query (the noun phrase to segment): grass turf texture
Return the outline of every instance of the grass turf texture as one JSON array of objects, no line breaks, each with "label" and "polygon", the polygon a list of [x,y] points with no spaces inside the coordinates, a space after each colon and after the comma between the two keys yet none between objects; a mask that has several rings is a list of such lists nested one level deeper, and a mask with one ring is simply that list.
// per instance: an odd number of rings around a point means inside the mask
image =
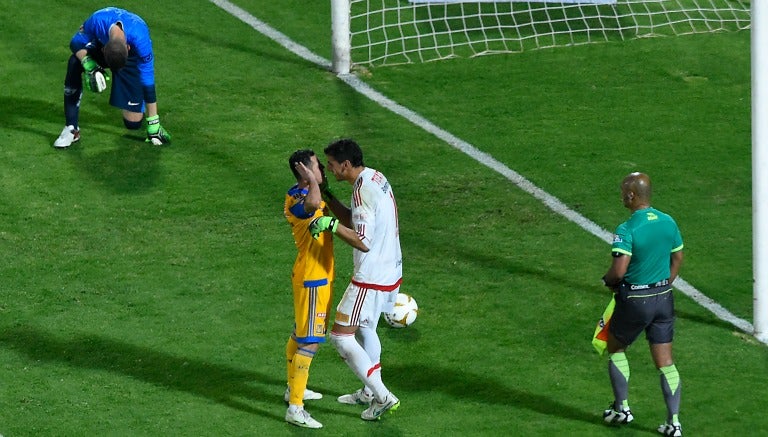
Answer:
[{"label": "grass turf texture", "polygon": [[[396,414],[376,423],[363,423],[356,408],[336,404],[334,398],[359,386],[330,345],[323,346],[311,370],[310,387],[327,395],[306,408],[326,426],[315,435],[412,435],[455,434],[652,435],[665,416],[657,377],[642,339],[629,352],[634,425],[619,430],[602,425],[600,414],[611,398],[604,362],[593,353],[588,339],[607,297],[598,280],[610,262],[607,245],[558,216],[496,174],[348,89],[330,74],[294,56],[207,2],[179,1],[129,7],[148,19],[156,49],[161,121],[175,135],[172,147],[148,147],[141,136],[126,132],[106,96],[85,95],[81,111],[82,141],[67,151],[49,147],[62,127],[61,92],[69,39],[85,16],[103,5],[93,1],[52,3],[36,0],[4,7],[0,48],[4,52],[0,120],[2,190],[0,216],[2,299],[0,303],[0,432],[4,435],[292,435],[305,433],[284,423],[284,342],[291,329],[290,267],[295,253],[281,210],[284,192],[292,182],[286,158],[297,147],[321,148],[330,140],[348,134],[363,144],[368,164],[387,173],[399,198],[406,279],[403,290],[418,299],[421,310],[417,324],[402,330],[382,329],[384,377],[404,403]],[[608,230],[627,217],[619,201],[618,184],[627,171],[647,170],[656,184],[655,205],[678,218],[687,244],[683,278],[740,316],[751,320],[751,285],[748,33],[644,40],[370,70],[367,80],[376,88],[499,159]],[[678,293],[676,356],[683,380],[682,426],[693,435],[747,435],[763,426],[759,387],[766,386],[766,349]],[[270,1],[240,1],[238,5],[327,58],[328,14],[326,2]],[[338,243],[338,298],[350,273],[350,250]],[[349,187],[334,182],[338,195],[347,196]]]}]

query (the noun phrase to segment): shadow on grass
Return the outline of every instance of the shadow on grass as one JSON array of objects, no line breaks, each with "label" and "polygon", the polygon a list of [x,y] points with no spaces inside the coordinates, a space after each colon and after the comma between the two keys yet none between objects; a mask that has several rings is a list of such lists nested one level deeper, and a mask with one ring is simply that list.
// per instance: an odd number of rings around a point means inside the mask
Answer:
[{"label": "shadow on grass", "polygon": [[[163,388],[191,393],[231,408],[282,422],[284,416],[272,412],[275,408],[259,409],[250,405],[251,401],[265,401],[273,405],[281,405],[282,399],[278,401],[275,391],[281,394],[285,381],[263,374],[177,356],[95,335],[90,335],[67,339],[61,339],[33,327],[12,327],[4,330],[0,336],[0,344],[34,360],[59,363],[79,368],[106,371],[133,378]],[[253,383],[268,387],[254,387]]]},{"label": "shadow on grass", "polygon": [[[108,105],[107,101],[100,102],[81,117],[89,119],[82,140],[68,148],[63,150],[55,150],[52,145],[64,124],[63,105],[60,101],[56,103],[19,97],[0,96],[0,107],[12,109],[0,112],[0,126],[16,131],[25,132],[41,139],[33,142],[30,147],[45,147],[53,152],[60,152],[69,156],[79,170],[97,183],[104,186],[117,193],[141,193],[146,192],[156,185],[160,175],[158,164],[162,148],[145,144],[142,130],[113,137],[115,142],[105,149],[102,144],[94,144],[95,132],[110,133],[115,129],[107,127],[116,122],[117,129],[122,128],[120,111]],[[56,126],[55,130],[39,128],[50,124]],[[87,148],[93,148],[89,153],[84,153]]]},{"label": "shadow on grass", "polygon": [[115,148],[105,149],[95,153],[84,153],[83,147],[88,146],[77,144],[62,152],[67,154],[80,171],[88,176],[97,184],[103,186],[116,193],[127,194],[136,194],[148,192],[155,187],[162,176],[159,165],[162,148],[146,144],[143,137],[141,138],[127,134],[116,140]]},{"label": "shadow on grass", "polygon": [[507,273],[520,277],[529,277],[533,280],[547,283],[560,289],[571,290],[596,294],[608,300],[610,296],[609,292],[604,286],[600,285],[600,279],[596,278],[592,283],[586,283],[575,276],[564,273],[558,274],[549,269],[538,265],[533,261],[529,259],[516,260],[503,258],[490,251],[469,247],[456,247],[452,254],[458,256],[464,262],[468,264],[476,264],[478,268],[488,270],[492,272]]},{"label": "shadow on grass", "polygon": [[[65,123],[63,108],[63,95],[54,102],[21,97],[0,96],[0,106],[9,110],[0,111],[0,126],[17,131],[26,132],[41,138],[40,143],[50,147],[58,136]],[[81,119],[87,119],[88,129],[105,132],[107,129],[100,129],[99,126],[115,124],[122,127],[120,110],[109,106],[108,98],[93,105],[88,101],[89,110],[85,111],[81,108]],[[52,123],[57,127],[53,130],[38,127],[47,125]]]},{"label": "shadow on grass", "polygon": [[[470,402],[499,405],[532,411],[544,415],[591,424],[598,428],[606,428],[598,408],[588,411],[581,410],[544,394],[531,392],[520,389],[509,388],[506,383],[490,378],[451,368],[434,367],[430,368],[418,365],[389,365],[386,369],[388,375],[400,375],[397,379],[390,377],[390,385],[410,391],[442,392],[458,399]],[[656,429],[643,427],[632,424],[627,430],[656,433]]]},{"label": "shadow on grass", "polygon": [[[182,36],[195,40],[202,45],[206,47],[218,47],[225,50],[230,50],[246,54],[259,59],[269,59],[290,65],[294,65],[298,68],[307,68],[316,69],[327,71],[330,66],[320,66],[312,62],[295,55],[284,49],[278,48],[272,44],[260,47],[256,45],[234,43],[221,38],[220,35],[208,33],[203,29],[199,31],[195,31],[196,27],[188,26],[177,26],[167,22],[157,23],[153,25],[153,32],[160,33],[160,31],[165,32],[175,38]],[[251,26],[240,21],[232,24],[232,26]],[[258,29],[257,32],[262,33]]]},{"label": "shadow on grass", "polygon": [[[63,101],[63,96],[55,103],[48,101],[31,99],[22,97],[0,96],[0,107],[4,108],[0,113],[0,125],[5,128],[32,134],[41,138],[44,143],[50,146],[57,137],[64,126]],[[50,123],[54,123],[58,128],[54,131],[49,131],[38,126],[45,126]]]}]

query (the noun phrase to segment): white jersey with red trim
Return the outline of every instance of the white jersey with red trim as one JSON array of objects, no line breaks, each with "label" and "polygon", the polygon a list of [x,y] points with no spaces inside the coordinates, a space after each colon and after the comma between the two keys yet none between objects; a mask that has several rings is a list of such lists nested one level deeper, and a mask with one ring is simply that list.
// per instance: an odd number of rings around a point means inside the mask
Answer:
[{"label": "white jersey with red trim", "polygon": [[351,219],[353,228],[363,243],[369,248],[368,253],[353,249],[354,271],[352,281],[355,285],[376,290],[393,291],[398,287],[402,279],[402,256],[399,237],[398,210],[391,185],[383,174],[374,169],[366,168],[360,173],[353,186],[351,205]]}]

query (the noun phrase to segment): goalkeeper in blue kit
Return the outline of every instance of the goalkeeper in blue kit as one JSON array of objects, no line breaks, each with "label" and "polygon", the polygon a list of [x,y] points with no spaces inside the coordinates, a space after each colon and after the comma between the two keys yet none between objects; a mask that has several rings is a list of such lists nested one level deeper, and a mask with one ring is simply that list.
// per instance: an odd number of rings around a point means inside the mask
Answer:
[{"label": "goalkeeper in blue kit", "polygon": [[79,109],[84,84],[91,91],[100,93],[106,90],[109,78],[105,69],[111,70],[111,83],[110,104],[121,109],[126,129],[139,130],[146,116],[146,141],[155,145],[169,144],[172,136],[160,123],[157,105],[154,71],[154,57],[148,26],[139,16],[123,9],[108,7],[97,11],[87,18],[70,42],[71,55],[69,59],[64,86],[64,101],[65,127],[54,143],[54,147],[65,148],[80,140]]}]

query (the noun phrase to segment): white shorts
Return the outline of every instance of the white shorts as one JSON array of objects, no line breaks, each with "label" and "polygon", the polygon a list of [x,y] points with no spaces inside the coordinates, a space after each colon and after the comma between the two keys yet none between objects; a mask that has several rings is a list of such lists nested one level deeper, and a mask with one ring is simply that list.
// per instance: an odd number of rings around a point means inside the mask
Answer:
[{"label": "white shorts", "polygon": [[399,291],[399,287],[391,291],[382,291],[369,288],[363,288],[351,283],[348,286],[337,307],[335,317],[335,323],[344,326],[349,326],[376,327],[381,314],[385,312],[391,312],[394,308],[396,298]]}]

